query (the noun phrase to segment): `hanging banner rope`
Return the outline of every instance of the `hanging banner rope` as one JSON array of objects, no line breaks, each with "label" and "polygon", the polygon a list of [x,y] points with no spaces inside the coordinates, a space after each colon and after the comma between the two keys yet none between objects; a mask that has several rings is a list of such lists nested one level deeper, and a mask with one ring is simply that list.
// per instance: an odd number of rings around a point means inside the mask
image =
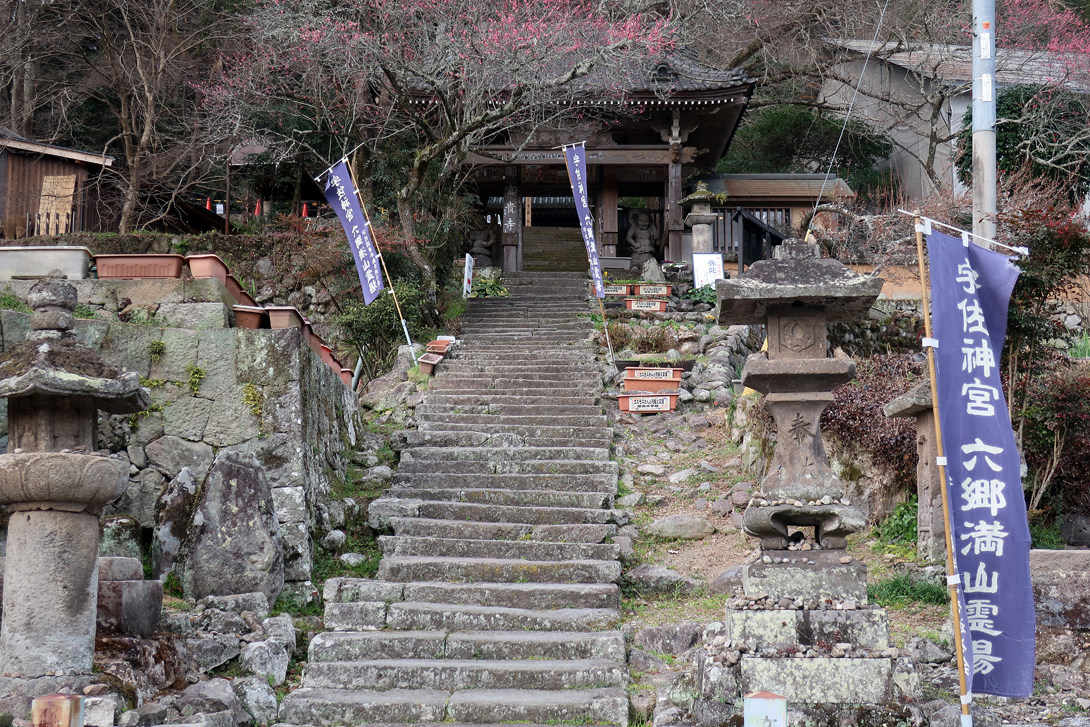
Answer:
[{"label": "hanging banner rope", "polygon": [[370,225],[362,209],[353,178],[346,161],[342,160],[329,169],[324,193],[327,200],[337,215],[346,233],[356,266],[364,296],[365,304],[369,305],[384,288],[381,265],[371,232]]},{"label": "hanging banner rope", "polygon": [[969,632],[963,641],[966,691],[1022,698],[1032,694],[1035,653],[1035,617],[1029,569],[1030,536],[1020,474],[1020,461],[1001,384],[999,367],[1011,293],[1020,272],[1008,256],[970,243],[968,234],[958,238],[931,230],[931,225],[918,225],[917,233],[926,233],[934,329],[927,342],[935,361],[933,384],[941,433],[945,483],[947,489],[948,549],[953,557],[952,571],[961,577],[952,584],[962,630]]}]

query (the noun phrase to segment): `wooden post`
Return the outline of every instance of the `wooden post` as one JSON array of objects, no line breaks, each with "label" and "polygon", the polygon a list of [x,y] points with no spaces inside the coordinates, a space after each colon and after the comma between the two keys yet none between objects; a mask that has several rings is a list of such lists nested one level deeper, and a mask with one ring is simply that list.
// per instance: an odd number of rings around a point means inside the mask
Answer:
[{"label": "wooden post", "polygon": [[603,165],[603,173],[601,203],[602,207],[601,214],[602,223],[601,238],[603,256],[612,257],[617,256],[618,236],[618,202],[617,167],[612,165]]},{"label": "wooden post", "polygon": [[666,212],[666,228],[668,232],[668,244],[667,257],[673,261],[680,261],[682,254],[683,210],[680,201],[682,197],[682,139],[680,125],[680,109],[676,108],[673,111],[673,121],[670,137],[670,160],[668,165],[667,198],[665,202]]},{"label": "wooden post", "polygon": [[229,219],[230,215],[231,193],[231,173],[229,159],[228,161],[226,175],[226,185],[224,209],[225,222],[224,223],[224,235],[230,235],[230,224]]},{"label": "wooden post", "polygon": [[520,261],[521,233],[520,197],[518,179],[518,168],[514,166],[507,166],[505,174],[505,190],[503,202],[502,233],[502,245],[503,249],[502,268],[506,271],[517,271],[521,269]]}]

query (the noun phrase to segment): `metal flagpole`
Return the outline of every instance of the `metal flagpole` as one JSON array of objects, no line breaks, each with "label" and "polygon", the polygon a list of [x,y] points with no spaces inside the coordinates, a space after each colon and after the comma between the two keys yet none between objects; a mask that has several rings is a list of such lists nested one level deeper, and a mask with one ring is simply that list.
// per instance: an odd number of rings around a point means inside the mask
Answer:
[{"label": "metal flagpole", "polygon": [[373,228],[363,199],[360,194],[355,172],[355,163],[348,163],[347,166],[349,170],[355,192],[369,231],[369,236],[382,265],[383,270],[389,285],[389,292],[393,297],[395,304],[414,365],[417,363],[412,341],[395,290],[394,282],[390,276],[383,256],[375,238]]},{"label": "metal flagpole", "polygon": [[943,447],[938,395],[934,349],[938,344],[932,337],[928,282],[925,268],[923,230],[920,216],[916,214],[915,225],[922,304],[926,337],[924,343],[927,352],[936,440],[937,460],[939,471],[944,520],[944,529],[947,563],[947,583],[950,593],[952,619],[958,668],[961,702],[962,727],[972,727],[972,720],[969,708],[971,698],[968,694],[958,597],[960,578],[955,567],[946,472],[946,460]]}]

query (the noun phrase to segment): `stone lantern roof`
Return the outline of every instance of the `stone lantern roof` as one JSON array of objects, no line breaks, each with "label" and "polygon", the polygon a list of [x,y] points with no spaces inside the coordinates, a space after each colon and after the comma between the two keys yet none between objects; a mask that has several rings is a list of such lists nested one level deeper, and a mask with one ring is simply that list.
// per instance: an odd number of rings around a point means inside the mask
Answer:
[{"label": "stone lantern roof", "polygon": [[105,362],[101,356],[75,336],[73,311],[76,304],[76,291],[58,270],[31,287],[29,302],[34,311],[31,320],[31,330],[25,342],[14,347],[0,358],[0,397],[11,398],[39,395],[92,399],[96,408],[115,414],[133,413],[146,409],[150,402],[148,391],[141,386],[139,375],[135,372],[125,372]]},{"label": "stone lantern roof", "polygon": [[794,240],[787,240],[774,251],[778,259],[757,261],[744,274],[736,278],[717,281],[718,319],[721,324],[765,324],[769,309],[791,306],[821,307],[828,323],[860,320],[865,315],[883,288],[882,279],[857,273],[835,259],[821,258],[818,246]]}]

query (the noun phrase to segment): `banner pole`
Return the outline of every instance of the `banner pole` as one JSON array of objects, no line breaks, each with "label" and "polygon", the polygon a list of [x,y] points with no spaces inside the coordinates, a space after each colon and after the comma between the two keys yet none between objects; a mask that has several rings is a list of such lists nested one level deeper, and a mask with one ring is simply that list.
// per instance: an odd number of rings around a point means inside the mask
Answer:
[{"label": "banner pole", "polygon": [[[943,509],[945,542],[947,561],[947,582],[950,595],[952,620],[958,669],[961,703],[962,727],[971,727],[972,721],[970,713],[958,597],[959,579],[955,566],[944,451],[943,447],[936,373],[934,345],[927,345],[927,353],[936,441],[936,448]],[[929,292],[924,260],[924,243],[921,219],[917,213],[915,217],[915,225],[922,304],[926,338],[932,340],[932,332],[929,299]]]},{"label": "banner pole", "polygon": [[608,331],[608,322],[604,308],[604,304],[601,298],[598,299],[603,320],[603,327],[605,334],[608,349],[610,357],[610,363],[615,363],[615,356]]},{"label": "banner pole", "polygon": [[414,365],[418,364],[413,348],[413,344],[395,290],[394,282],[390,276],[382,253],[377,243],[365,204],[360,193],[355,171],[355,163],[347,164],[359,204],[369,230],[369,236],[381,263],[384,273],[389,284],[389,292],[393,297],[405,338],[408,344],[410,354]]}]

